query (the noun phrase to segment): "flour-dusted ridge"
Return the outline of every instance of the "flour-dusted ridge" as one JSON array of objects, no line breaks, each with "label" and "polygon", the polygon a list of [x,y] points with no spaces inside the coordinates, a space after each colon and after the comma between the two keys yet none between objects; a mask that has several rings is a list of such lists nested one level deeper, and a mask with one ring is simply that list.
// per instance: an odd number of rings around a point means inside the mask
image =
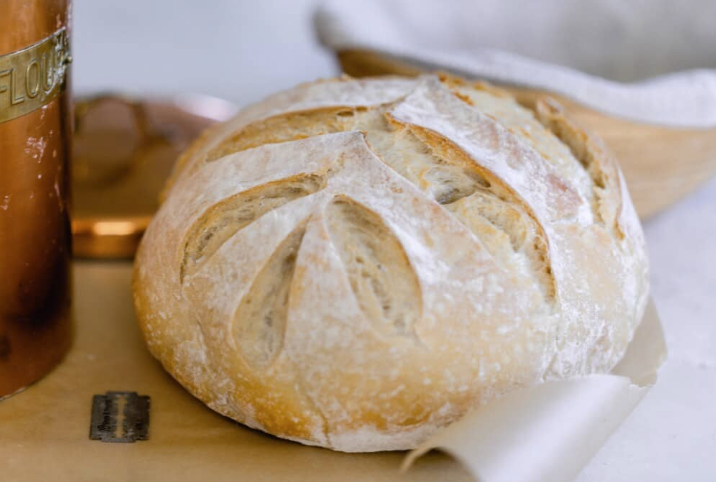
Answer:
[{"label": "flour-dusted ridge", "polygon": [[145,235],[136,262],[134,286],[137,312],[150,350],[183,385],[217,412],[280,437],[344,451],[411,449],[439,428],[507,391],[551,379],[608,371],[620,360],[642,315],[648,290],[648,269],[642,233],[618,167],[600,141],[580,130],[548,99],[527,110],[495,87],[426,75],[417,79],[330,80],[303,85],[250,107],[228,122],[207,132],[182,157],[166,191],[163,204]]}]

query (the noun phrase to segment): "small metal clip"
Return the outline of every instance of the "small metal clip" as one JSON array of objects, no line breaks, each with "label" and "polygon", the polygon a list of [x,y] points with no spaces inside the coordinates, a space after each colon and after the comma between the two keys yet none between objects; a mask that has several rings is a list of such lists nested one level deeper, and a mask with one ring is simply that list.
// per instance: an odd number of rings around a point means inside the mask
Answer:
[{"label": "small metal clip", "polygon": [[90,439],[113,443],[130,443],[140,440],[148,440],[150,396],[141,396],[134,392],[108,392],[104,395],[94,395],[93,400],[90,433]]}]

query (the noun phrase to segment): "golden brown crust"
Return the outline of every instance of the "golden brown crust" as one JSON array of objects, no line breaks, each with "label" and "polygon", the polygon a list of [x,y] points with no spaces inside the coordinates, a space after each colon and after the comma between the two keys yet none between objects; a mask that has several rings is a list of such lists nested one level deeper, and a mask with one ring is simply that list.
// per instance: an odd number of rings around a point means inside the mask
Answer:
[{"label": "golden brown crust", "polygon": [[601,139],[588,132],[567,117],[562,106],[548,96],[536,101],[535,111],[539,120],[570,148],[576,157],[584,166],[590,174],[596,187],[605,194],[601,196],[600,215],[607,225],[619,229],[618,222],[622,202],[617,163],[615,158],[608,150]]},{"label": "golden brown crust", "polygon": [[163,188],[160,194],[160,203],[163,203],[172,187],[181,173],[182,173],[191,160],[196,158],[200,155],[199,153],[207,149],[213,139],[217,137],[222,130],[222,124],[216,124],[208,128],[201,133],[180,156],[177,160],[172,171]]},{"label": "golden brown crust", "polygon": [[555,104],[539,100],[533,113],[491,86],[429,76],[414,80],[401,79],[343,80],[304,85],[251,107],[232,121],[208,132],[183,157],[161,208],[143,240],[135,266],[134,291],[138,317],[152,354],[191,392],[220,413],[277,436],[346,451],[367,451],[409,448],[476,405],[515,388],[557,378],[610,370],[620,359],[640,318],[649,284],[642,237],[616,164],[600,142],[574,125]]}]

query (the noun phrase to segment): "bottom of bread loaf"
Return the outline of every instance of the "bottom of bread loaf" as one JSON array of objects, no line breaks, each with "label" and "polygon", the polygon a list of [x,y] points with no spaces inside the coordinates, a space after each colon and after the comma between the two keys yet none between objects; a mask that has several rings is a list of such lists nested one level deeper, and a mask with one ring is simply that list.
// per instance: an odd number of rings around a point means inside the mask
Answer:
[{"label": "bottom of bread loaf", "polygon": [[[441,427],[437,424],[426,423],[410,428],[405,428],[398,431],[390,432],[382,431],[370,426],[365,426],[359,429],[340,433],[320,434],[314,434],[311,439],[283,435],[278,438],[300,443],[304,445],[327,448],[337,451],[349,453],[362,453],[388,451],[401,451],[414,449]],[[239,420],[242,424],[252,429],[260,431],[270,436],[275,436],[252,420]],[[211,409],[224,416],[234,419],[239,419],[234,412],[229,413],[214,404],[210,403],[208,405]]]}]

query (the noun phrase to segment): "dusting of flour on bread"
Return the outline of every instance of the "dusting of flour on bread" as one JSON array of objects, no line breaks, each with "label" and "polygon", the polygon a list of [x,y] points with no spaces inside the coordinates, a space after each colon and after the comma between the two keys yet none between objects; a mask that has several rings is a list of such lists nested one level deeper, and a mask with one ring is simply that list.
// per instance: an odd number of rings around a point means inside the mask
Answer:
[{"label": "dusting of flour on bread", "polygon": [[426,75],[418,78],[334,79],[302,85],[246,108],[232,120],[208,131],[182,156],[164,194],[165,199],[142,241],[135,265],[134,293],[139,322],[150,350],[179,382],[213,409],[248,426],[289,440],[350,452],[409,449],[473,409],[512,390],[549,380],[609,371],[621,359],[642,316],[648,291],[648,265],[642,232],[616,161],[598,139],[578,128],[555,102],[544,98],[528,109],[497,88],[450,77]]}]

